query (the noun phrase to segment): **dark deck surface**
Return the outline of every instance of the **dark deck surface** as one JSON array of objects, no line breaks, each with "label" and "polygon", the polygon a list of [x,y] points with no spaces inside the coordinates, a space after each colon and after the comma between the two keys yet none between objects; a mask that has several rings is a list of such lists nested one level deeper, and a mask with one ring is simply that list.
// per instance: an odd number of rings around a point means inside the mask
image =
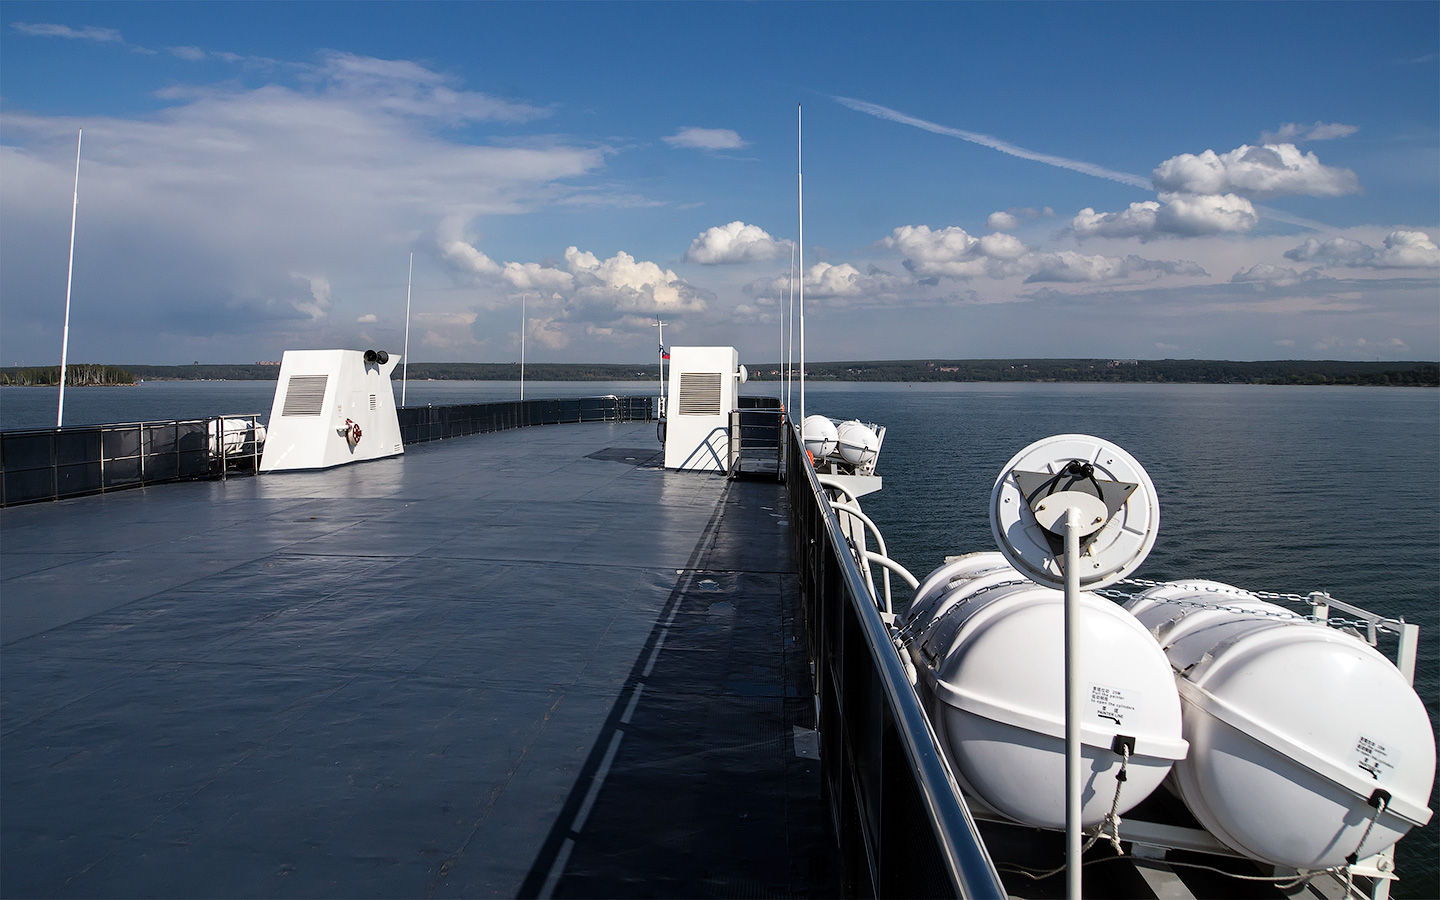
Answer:
[{"label": "dark deck surface", "polygon": [[4,896],[822,896],[835,893],[832,838],[812,751],[813,715],[782,492],[777,484],[660,471],[653,425],[568,425],[531,428],[410,448],[404,457],[325,471],[171,485],[0,511],[0,894]]}]

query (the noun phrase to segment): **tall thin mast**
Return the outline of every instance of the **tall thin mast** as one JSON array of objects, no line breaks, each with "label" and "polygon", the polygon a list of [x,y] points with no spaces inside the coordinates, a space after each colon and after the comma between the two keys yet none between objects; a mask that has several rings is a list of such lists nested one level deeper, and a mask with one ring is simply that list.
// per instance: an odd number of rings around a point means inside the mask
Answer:
[{"label": "tall thin mast", "polygon": [[651,323],[658,328],[658,373],[660,396],[660,414],[664,416],[665,396],[664,363],[665,353],[663,339],[663,328],[664,322],[657,317],[656,323]]},{"label": "tall thin mast", "polygon": [[408,379],[408,342],[410,321],[411,299],[411,288],[413,280],[413,250],[409,256],[409,273],[407,277],[407,295],[406,318],[404,342],[404,348],[402,354],[402,407],[406,406],[406,387]]},{"label": "tall thin mast", "polygon": [[526,319],[525,308],[525,296],[522,292],[522,325],[521,340],[520,363],[520,401],[524,400],[525,358]]},{"label": "tall thin mast", "polygon": [[785,310],[784,298],[779,295],[777,290],[777,320],[779,324],[779,355],[778,360],[780,376],[779,391],[779,399],[782,407],[786,406],[786,400],[784,390],[785,356],[785,339],[786,335],[784,314]]},{"label": "tall thin mast", "polygon": [[805,332],[804,293],[803,288],[805,275],[803,261],[803,147],[802,106],[797,103],[797,193],[799,244],[798,250],[799,272],[799,341],[800,417],[803,431],[803,424],[805,417]]},{"label": "tall thin mast", "polygon": [[68,358],[68,339],[72,283],[73,285],[73,267],[76,225],[78,214],[78,182],[83,128],[77,131],[77,151],[72,212],[72,225],[70,241],[69,266],[67,276],[67,286],[64,321],[62,337],[62,356],[60,370],[60,380],[57,413],[57,428],[63,427],[63,419],[65,388]]},{"label": "tall thin mast", "polygon": [[790,278],[788,303],[785,315],[785,320],[787,324],[787,337],[784,352],[785,404],[788,413],[791,408],[791,381],[793,373],[794,340],[795,294],[796,257],[797,247],[792,253],[790,261]]}]

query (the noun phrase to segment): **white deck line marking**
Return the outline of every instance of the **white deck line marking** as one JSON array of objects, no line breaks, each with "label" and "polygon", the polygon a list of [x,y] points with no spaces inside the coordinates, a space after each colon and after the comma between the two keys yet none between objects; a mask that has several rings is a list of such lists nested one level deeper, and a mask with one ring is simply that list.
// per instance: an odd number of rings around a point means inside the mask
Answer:
[{"label": "white deck line marking", "polygon": [[538,895],[543,900],[548,900],[553,897],[555,889],[574,846],[574,840],[566,838],[556,858]]},{"label": "white deck line marking", "polygon": [[637,683],[632,693],[631,699],[620,721],[624,724],[629,724],[632,716],[637,706],[644,689],[644,683]]},{"label": "white deck line marking", "polygon": [[668,633],[668,626],[662,629],[657,638],[655,645],[644,669],[642,675],[647,678],[650,676],[657,661]]},{"label": "white deck line marking", "polygon": [[592,810],[604,781],[608,774],[618,750],[620,743],[624,736],[624,732],[617,730],[614,734],[580,809],[577,813],[571,827],[572,832],[579,833],[583,828],[584,822]]}]

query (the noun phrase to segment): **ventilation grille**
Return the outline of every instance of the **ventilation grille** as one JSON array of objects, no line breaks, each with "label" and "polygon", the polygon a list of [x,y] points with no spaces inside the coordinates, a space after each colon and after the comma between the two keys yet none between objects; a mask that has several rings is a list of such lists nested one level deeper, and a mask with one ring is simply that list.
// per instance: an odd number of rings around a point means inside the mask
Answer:
[{"label": "ventilation grille", "polygon": [[721,414],[721,395],[722,375],[718,373],[682,373],[680,380],[678,406],[679,416],[713,416]]},{"label": "ventilation grille", "polygon": [[328,375],[309,375],[305,376],[291,376],[288,382],[282,416],[318,416],[322,414],[328,378]]},{"label": "ventilation grille", "polygon": [[369,394],[369,408],[373,411],[377,409],[377,394]]}]

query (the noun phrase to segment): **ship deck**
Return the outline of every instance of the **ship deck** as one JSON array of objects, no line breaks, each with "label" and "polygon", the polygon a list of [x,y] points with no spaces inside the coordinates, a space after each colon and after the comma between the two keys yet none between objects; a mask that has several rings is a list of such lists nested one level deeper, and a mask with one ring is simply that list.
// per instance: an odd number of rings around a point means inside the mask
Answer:
[{"label": "ship deck", "polygon": [[324,471],[177,484],[0,510],[0,892],[7,896],[828,896],[838,892],[833,831],[821,795],[812,700],[783,489],[774,483],[663,471],[652,423],[536,427],[410,447],[402,457]]}]

